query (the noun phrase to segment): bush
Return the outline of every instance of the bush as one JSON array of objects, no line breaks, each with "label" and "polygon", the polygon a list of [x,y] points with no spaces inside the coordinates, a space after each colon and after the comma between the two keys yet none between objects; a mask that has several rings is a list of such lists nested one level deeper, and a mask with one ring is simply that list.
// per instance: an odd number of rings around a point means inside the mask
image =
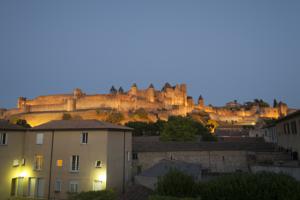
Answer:
[{"label": "bush", "polygon": [[148,119],[148,113],[145,109],[141,108],[138,109],[132,114],[138,118],[143,119]]},{"label": "bush", "polygon": [[72,119],[72,116],[68,113],[64,113],[62,117],[62,120],[68,120]]},{"label": "bush", "polygon": [[159,178],[157,183],[156,190],[159,195],[171,196],[178,197],[194,197],[197,195],[195,194],[196,188],[196,184],[193,177],[187,175],[180,171],[173,169],[168,172],[165,176]]},{"label": "bush", "polygon": [[[190,177],[180,172],[173,171],[168,173],[162,178],[159,179],[157,186],[157,195],[177,197],[200,197],[204,200],[241,200],[239,199],[248,200],[300,200],[300,183],[288,175],[265,172],[255,174],[247,173],[236,173],[219,177],[207,182],[196,182]],[[160,196],[155,199],[152,200],[160,200]]]},{"label": "bush", "polygon": [[118,124],[124,119],[124,115],[122,113],[118,112],[113,112],[109,113],[106,119],[106,121],[111,123]]},{"label": "bush", "polygon": [[70,194],[68,199],[71,200],[116,200],[117,198],[117,196],[115,192],[111,190],[105,190],[101,191],[93,191],[83,192],[76,194]]},{"label": "bush", "polygon": [[190,198],[186,197],[180,198],[180,197],[164,196],[157,195],[153,195],[149,197],[148,200],[201,200],[201,199],[200,197],[196,198]]},{"label": "bush", "polygon": [[138,122],[129,122],[124,125],[130,127],[134,129],[133,132],[133,136],[146,136],[144,135],[151,136],[155,136],[160,135],[160,133],[162,129],[163,125],[165,122],[158,120],[158,121],[154,123]]},{"label": "bush", "polygon": [[265,173],[251,174],[247,173],[235,174],[223,176],[211,181],[204,183],[198,183],[198,194],[205,200],[220,200],[218,199],[227,200],[256,200],[260,199],[267,200],[293,200],[300,199],[300,183],[291,177],[286,175],[280,174],[269,173],[263,172]]}]

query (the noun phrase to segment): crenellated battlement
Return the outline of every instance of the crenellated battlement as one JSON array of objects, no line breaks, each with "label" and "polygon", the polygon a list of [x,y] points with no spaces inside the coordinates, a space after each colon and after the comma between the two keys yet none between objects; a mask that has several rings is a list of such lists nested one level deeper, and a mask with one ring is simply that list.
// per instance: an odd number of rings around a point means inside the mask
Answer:
[{"label": "crenellated battlement", "polygon": [[[81,112],[103,110],[113,110],[126,114],[131,113],[141,108],[152,114],[155,119],[161,118],[165,119],[171,115],[180,115],[185,116],[190,113],[207,113],[211,119],[218,121],[229,122],[254,123],[260,118],[276,118],[287,115],[288,111],[287,105],[281,102],[275,107],[261,107],[254,104],[251,107],[247,108],[235,101],[227,103],[224,107],[216,107],[209,105],[205,105],[204,98],[200,95],[196,104],[191,96],[187,96],[187,89],[186,84],[177,84],[173,86],[167,82],[161,89],[156,89],[152,83],[147,88],[141,89],[134,83],[128,91],[124,91],[122,87],[117,90],[113,85],[108,94],[94,94],[92,95],[84,93],[81,89],[77,88],[72,92],[68,94],[57,94],[53,95],[39,96],[33,99],[28,99],[24,97],[19,97],[17,104],[17,108],[8,110],[2,111],[1,118],[9,118],[14,115],[24,115],[28,114],[34,116],[43,113]],[[93,119],[98,116],[90,115],[89,118]],[[49,115],[47,116],[55,116],[55,114]]]}]

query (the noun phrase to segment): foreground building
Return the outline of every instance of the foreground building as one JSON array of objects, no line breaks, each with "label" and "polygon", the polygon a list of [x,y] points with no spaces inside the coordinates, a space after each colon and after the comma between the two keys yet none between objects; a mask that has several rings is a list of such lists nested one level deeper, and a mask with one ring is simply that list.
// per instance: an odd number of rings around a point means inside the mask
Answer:
[{"label": "foreground building", "polygon": [[6,199],[11,196],[52,199],[65,199],[69,193],[84,191],[110,189],[114,189],[118,191],[123,191],[131,178],[131,154],[132,142],[131,129],[123,126],[120,126],[94,120],[59,120],[46,123],[28,130],[17,127],[9,128],[7,121],[1,127],[1,138],[7,137],[1,140],[6,142],[0,148],[0,157],[5,158],[5,162],[1,162],[1,174],[7,174],[0,178],[1,190],[1,195],[0,199]]},{"label": "foreground building", "polygon": [[300,110],[297,111],[278,120],[277,119],[276,126],[277,142],[278,146],[287,150],[291,152],[294,160],[298,160],[299,159],[300,147]]},{"label": "foreground building", "polygon": [[186,142],[177,142],[173,141],[167,142],[161,142],[158,137],[146,137],[135,137],[133,141],[133,170],[134,174],[139,174],[165,159],[168,160],[174,160],[197,164],[201,165],[203,170],[212,173],[230,173],[239,171],[250,172],[249,166],[253,163],[261,163],[272,162],[276,160],[288,160],[289,156],[283,152],[278,152],[276,149],[274,144],[264,142],[262,138],[240,138],[239,141],[229,141],[207,142],[200,141]]}]

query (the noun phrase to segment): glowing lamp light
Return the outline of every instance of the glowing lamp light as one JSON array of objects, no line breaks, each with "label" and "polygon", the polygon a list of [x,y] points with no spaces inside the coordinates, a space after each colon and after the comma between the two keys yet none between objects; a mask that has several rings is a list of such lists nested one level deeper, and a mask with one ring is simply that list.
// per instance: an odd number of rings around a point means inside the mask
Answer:
[{"label": "glowing lamp light", "polygon": [[27,173],[28,172],[24,171],[20,173],[19,177],[27,177]]},{"label": "glowing lamp light", "polygon": [[102,173],[104,174],[99,175],[98,180],[98,181],[103,182],[107,181],[106,180],[106,174]]}]

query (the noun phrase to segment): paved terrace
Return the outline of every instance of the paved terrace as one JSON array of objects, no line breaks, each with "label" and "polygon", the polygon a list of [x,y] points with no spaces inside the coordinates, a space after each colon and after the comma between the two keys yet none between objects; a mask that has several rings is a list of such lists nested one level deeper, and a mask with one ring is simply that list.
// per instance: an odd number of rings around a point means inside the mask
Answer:
[{"label": "paved terrace", "polygon": [[185,151],[242,151],[265,152],[275,152],[276,148],[274,144],[267,143],[262,140],[264,139],[250,138],[244,138],[237,141],[229,141],[207,142],[200,141],[188,142],[177,142],[173,141],[169,142],[163,142],[159,141],[159,137],[153,136],[143,136],[139,137],[133,137],[133,152],[152,152]]}]

